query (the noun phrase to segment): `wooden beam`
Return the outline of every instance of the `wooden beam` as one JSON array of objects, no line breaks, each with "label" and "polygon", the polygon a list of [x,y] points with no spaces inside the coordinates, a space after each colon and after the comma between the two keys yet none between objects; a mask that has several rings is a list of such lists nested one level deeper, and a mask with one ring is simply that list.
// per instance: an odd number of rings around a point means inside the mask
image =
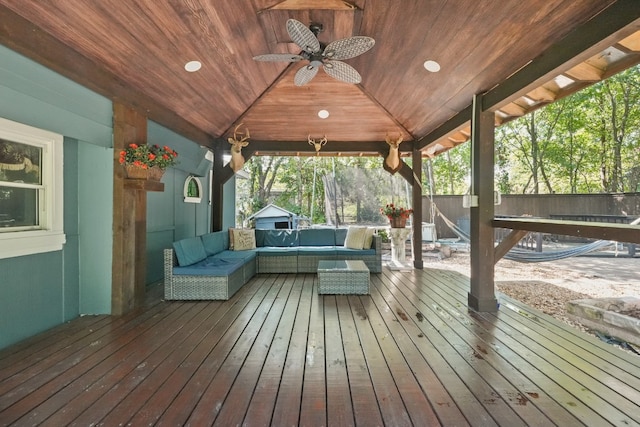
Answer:
[{"label": "wooden beam", "polygon": [[[387,153],[388,149],[388,144],[384,141],[329,141],[322,148],[321,153],[329,152],[355,154],[363,152]],[[254,140],[252,139],[250,145],[253,152],[303,153],[308,154],[316,154],[315,148],[306,141],[272,141]],[[400,145],[399,152],[408,153],[413,151],[414,141],[403,141]],[[230,149],[224,152],[230,152]]]},{"label": "wooden beam", "polygon": [[555,75],[560,73],[559,69],[577,65],[595,52],[600,51],[616,42],[622,36],[621,32],[631,34],[638,28],[627,28],[636,21],[640,19],[640,2],[636,0],[618,0],[590,20],[575,29],[564,38],[503,82],[485,94],[483,110],[491,110],[514,100],[521,95],[541,86]]},{"label": "wooden beam", "polygon": [[412,187],[412,200],[413,218],[412,222],[413,230],[413,237],[412,242],[413,244],[414,268],[419,269],[423,269],[422,245],[422,219],[423,215],[422,210],[422,156],[420,150],[414,150],[412,153],[412,174],[413,178]]},{"label": "wooden beam", "polygon": [[494,264],[496,263],[508,253],[511,248],[515,245],[525,236],[530,232],[523,230],[512,230],[496,247],[494,251]]},{"label": "wooden beam", "polygon": [[551,234],[582,237],[604,240],[610,240],[619,242],[636,243],[640,243],[640,225],[618,224],[599,222],[589,222],[577,221],[557,220],[534,218],[493,218],[492,223],[493,227],[517,230],[536,231]]},{"label": "wooden beam", "polygon": [[211,142],[208,134],[180,117],[173,111],[125,83],[122,79],[63,43],[3,5],[0,5],[0,43],[17,52],[51,69],[85,87],[113,101],[128,105],[144,113],[146,117],[201,145],[208,146]]},{"label": "wooden beam", "polygon": [[[213,151],[214,157],[212,169],[213,169],[212,190],[211,211],[212,231],[221,231],[223,222],[223,199],[224,193],[223,189],[224,183],[225,169],[223,165],[223,144],[222,140],[215,140],[213,143]],[[227,164],[227,167],[230,171],[231,169]]]},{"label": "wooden beam", "polygon": [[431,132],[415,141],[415,148],[422,151],[431,143],[433,143],[468,124],[471,119],[472,110],[472,106],[470,105],[452,117],[440,126]]},{"label": "wooden beam", "polygon": [[111,313],[115,315],[122,315],[141,305],[144,301],[146,282],[146,196],[147,184],[131,183],[125,179],[123,168],[119,164],[119,152],[131,143],[142,144],[147,144],[147,119],[144,114],[128,106],[115,102],[113,106],[114,138],[114,163],[113,220]]}]

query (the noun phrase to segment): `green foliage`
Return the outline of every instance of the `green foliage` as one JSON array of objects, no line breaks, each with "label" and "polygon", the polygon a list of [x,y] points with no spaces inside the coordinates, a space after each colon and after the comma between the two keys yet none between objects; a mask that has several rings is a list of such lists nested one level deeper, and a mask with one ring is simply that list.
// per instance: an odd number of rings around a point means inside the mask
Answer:
[{"label": "green foliage", "polygon": [[[606,80],[501,126],[496,129],[495,148],[495,185],[497,190],[504,194],[515,193],[582,193],[628,191],[637,191],[640,187],[640,168],[636,166],[640,153],[640,66],[636,66]],[[442,154],[431,160],[433,183],[433,190],[428,179],[426,160],[423,178],[424,194],[465,194],[469,188],[471,144],[465,143]]]}]

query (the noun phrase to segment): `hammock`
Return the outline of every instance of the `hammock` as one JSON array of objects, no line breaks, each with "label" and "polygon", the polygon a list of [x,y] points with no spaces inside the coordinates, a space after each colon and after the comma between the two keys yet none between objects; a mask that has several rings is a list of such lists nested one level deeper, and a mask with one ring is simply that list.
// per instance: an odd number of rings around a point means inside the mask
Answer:
[{"label": "hammock", "polygon": [[[566,249],[543,252],[533,252],[519,248],[513,248],[503,257],[506,259],[521,262],[543,262],[564,259],[576,256],[584,255],[591,252],[599,250],[611,245],[615,245],[616,242],[608,240],[599,240],[588,244],[576,247]],[[445,216],[432,202],[437,213],[445,223],[459,238],[468,243],[470,242],[470,236]],[[634,223],[637,223],[637,219]]]}]

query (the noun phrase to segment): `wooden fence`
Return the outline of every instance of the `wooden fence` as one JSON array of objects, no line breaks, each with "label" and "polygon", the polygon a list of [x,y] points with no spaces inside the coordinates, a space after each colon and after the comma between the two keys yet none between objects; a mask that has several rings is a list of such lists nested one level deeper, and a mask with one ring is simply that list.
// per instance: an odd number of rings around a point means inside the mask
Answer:
[{"label": "wooden fence", "polygon": [[[640,216],[640,193],[618,193],[614,194],[561,194],[523,195],[501,195],[501,205],[495,206],[495,216],[530,216],[543,218],[593,220],[608,222],[622,222],[627,223]],[[437,208],[444,216],[464,230],[469,232],[470,209],[463,207],[462,196],[453,196],[443,195],[433,197],[433,202]],[[423,222],[430,223],[435,222],[436,233],[439,238],[453,238],[457,236],[438,214],[431,218],[431,201],[429,197],[423,196],[422,204],[423,214]]]}]

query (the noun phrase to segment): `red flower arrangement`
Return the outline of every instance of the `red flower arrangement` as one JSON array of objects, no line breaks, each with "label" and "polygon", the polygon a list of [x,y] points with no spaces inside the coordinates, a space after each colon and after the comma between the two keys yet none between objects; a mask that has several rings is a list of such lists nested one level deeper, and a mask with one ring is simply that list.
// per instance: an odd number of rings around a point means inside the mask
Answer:
[{"label": "red flower arrangement", "polygon": [[413,213],[413,209],[404,208],[400,207],[397,207],[393,203],[387,204],[387,205],[379,210],[383,215],[387,216],[390,220],[394,218],[403,218],[408,219],[411,214]]},{"label": "red flower arrangement", "polygon": [[128,147],[120,152],[119,163],[126,166],[131,165],[143,169],[148,169],[154,167],[158,167],[164,169],[177,163],[176,159],[179,154],[167,146],[161,147],[157,145],[139,144],[131,143]]}]

